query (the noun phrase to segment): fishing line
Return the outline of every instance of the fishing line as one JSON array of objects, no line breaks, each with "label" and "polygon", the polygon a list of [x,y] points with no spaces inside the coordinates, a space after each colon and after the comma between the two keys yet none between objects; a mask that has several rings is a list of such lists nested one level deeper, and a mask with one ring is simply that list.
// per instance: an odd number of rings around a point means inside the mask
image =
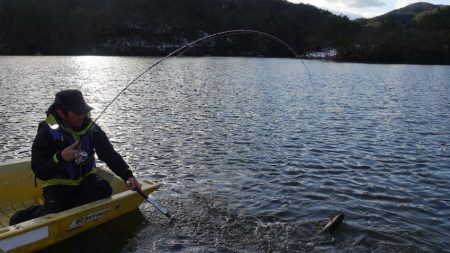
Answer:
[{"label": "fishing line", "polygon": [[[295,58],[299,58],[299,56],[295,50],[284,41],[270,34],[254,30],[231,30],[217,33],[203,37],[187,44],[170,53],[153,64],[147,69],[140,74],[124,87],[107,105],[100,113],[94,121],[94,124],[98,120],[111,105],[116,101],[118,97],[145,74],[152,69],[167,59],[172,56],[176,57],[196,47],[220,37],[236,35],[243,34],[253,34],[272,39],[279,43],[285,47],[293,54]],[[308,74],[310,77],[310,73],[304,62],[300,59]]]},{"label": "fishing line", "polygon": [[[279,43],[285,47],[293,54],[295,58],[299,58],[299,56],[295,50],[284,41],[272,35],[262,32],[254,30],[231,30],[227,31],[221,32],[206,36],[189,43],[182,47],[170,53],[153,64],[147,69],[140,74],[124,87],[107,105],[100,113],[94,121],[94,123],[98,120],[111,105],[116,101],[119,96],[123,93],[133,84],[149,71],[167,59],[172,56],[176,57],[192,49],[210,41],[220,37],[227,36],[243,34],[253,34],[272,39]],[[174,219],[171,215],[166,209],[161,207],[156,201],[137,189],[136,189],[139,194],[146,200],[173,222]],[[301,61],[310,77],[310,73],[302,59]]]}]

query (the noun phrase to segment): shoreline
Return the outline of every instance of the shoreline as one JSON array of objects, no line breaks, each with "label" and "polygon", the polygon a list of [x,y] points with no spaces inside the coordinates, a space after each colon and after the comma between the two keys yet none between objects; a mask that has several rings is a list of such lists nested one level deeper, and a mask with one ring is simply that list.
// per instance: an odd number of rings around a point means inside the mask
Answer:
[{"label": "shoreline", "polygon": [[[276,56],[247,55],[241,55],[237,56],[233,55],[180,55],[179,57],[190,57],[194,58],[211,57],[226,57],[249,58],[271,58],[292,59],[313,60],[317,60],[333,62],[338,63],[350,63],[373,64],[400,65],[433,65],[446,66],[450,65],[450,62],[446,63],[447,62],[411,61],[404,61],[374,60],[359,60],[341,59],[337,59],[334,57],[325,58],[319,57],[306,57],[302,56],[298,57]],[[90,56],[113,57],[164,57],[168,54],[154,54],[150,55],[134,54],[93,54],[87,53],[85,54],[0,54],[0,57],[55,57],[59,56],[63,57],[70,56]]]}]

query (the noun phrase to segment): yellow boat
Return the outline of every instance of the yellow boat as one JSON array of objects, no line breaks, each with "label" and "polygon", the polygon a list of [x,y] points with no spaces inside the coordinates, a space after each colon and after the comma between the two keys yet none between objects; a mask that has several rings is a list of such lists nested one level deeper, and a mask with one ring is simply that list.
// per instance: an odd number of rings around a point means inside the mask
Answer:
[{"label": "yellow boat", "polygon": [[[34,175],[31,169],[31,164],[29,160],[0,163],[0,252],[32,252],[52,245],[98,225],[116,218],[124,214],[137,209],[144,199],[143,197],[128,189],[122,180],[111,172],[99,167],[99,174],[110,183],[113,189],[113,195],[105,199],[93,202],[58,213],[47,215],[11,226],[9,226],[10,217],[16,212],[32,205],[39,204],[43,205],[42,190],[38,179],[36,188]],[[150,180],[140,181],[144,194],[149,194],[157,189],[160,185]]]}]

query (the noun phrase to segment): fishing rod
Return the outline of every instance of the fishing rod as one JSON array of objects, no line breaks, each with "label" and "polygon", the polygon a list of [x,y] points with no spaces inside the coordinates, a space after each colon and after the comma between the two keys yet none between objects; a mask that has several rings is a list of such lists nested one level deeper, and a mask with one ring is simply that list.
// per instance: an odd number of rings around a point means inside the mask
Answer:
[{"label": "fishing rod", "polygon": [[174,220],[174,219],[170,213],[164,208],[160,206],[152,196],[148,195],[147,195],[139,189],[136,189],[136,192],[144,198],[147,202],[151,204],[158,210],[173,222]]},{"label": "fishing rod", "polygon": [[[153,64],[147,69],[140,74],[123,88],[107,105],[100,113],[94,121],[94,124],[98,120],[111,105],[116,101],[118,97],[145,74],[152,69],[167,59],[172,56],[177,57],[194,48],[220,37],[236,35],[243,34],[253,34],[272,39],[279,43],[285,47],[291,52],[293,53],[294,57],[298,58],[299,56],[295,50],[284,41],[270,34],[254,30],[230,30],[226,31],[217,33],[203,37],[187,44],[170,53]],[[135,189],[145,200],[151,204],[163,214],[172,221],[173,223],[174,219],[168,211],[164,208],[159,205],[154,198],[145,194],[141,190]],[[301,61],[309,75],[310,75],[309,71],[302,59]]]},{"label": "fishing rod", "polygon": [[[220,37],[236,35],[245,34],[253,34],[272,39],[279,43],[285,47],[293,54],[295,58],[299,58],[299,56],[295,50],[284,41],[270,34],[259,31],[253,30],[229,30],[206,36],[191,42],[175,50],[159,60],[153,64],[147,69],[140,74],[123,88],[107,105],[100,113],[94,121],[94,124],[98,120],[109,107],[116,101],[118,97],[145,74],[152,69],[167,59],[173,56],[175,57],[179,56],[192,49]],[[302,59],[301,61],[307,72],[310,77],[310,72]]]}]

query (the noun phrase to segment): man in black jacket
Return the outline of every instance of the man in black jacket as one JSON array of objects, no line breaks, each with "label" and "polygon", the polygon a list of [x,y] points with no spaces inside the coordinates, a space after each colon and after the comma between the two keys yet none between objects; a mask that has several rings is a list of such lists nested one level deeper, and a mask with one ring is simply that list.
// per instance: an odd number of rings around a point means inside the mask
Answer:
[{"label": "man in black jacket", "polygon": [[50,213],[60,212],[77,206],[111,196],[112,189],[108,182],[99,176],[96,172],[95,159],[94,154],[97,153],[99,159],[105,161],[109,168],[126,182],[129,188],[133,190],[140,189],[140,185],[124,160],[114,149],[108,138],[99,126],[94,123],[90,116],[91,107],[86,103],[80,90],[64,90],[57,93],[54,102],[47,111],[47,118],[39,124],[38,131],[32,146],[32,153],[31,166],[37,178],[42,179],[44,205],[32,208],[22,213],[17,213],[10,219],[10,225]]}]

